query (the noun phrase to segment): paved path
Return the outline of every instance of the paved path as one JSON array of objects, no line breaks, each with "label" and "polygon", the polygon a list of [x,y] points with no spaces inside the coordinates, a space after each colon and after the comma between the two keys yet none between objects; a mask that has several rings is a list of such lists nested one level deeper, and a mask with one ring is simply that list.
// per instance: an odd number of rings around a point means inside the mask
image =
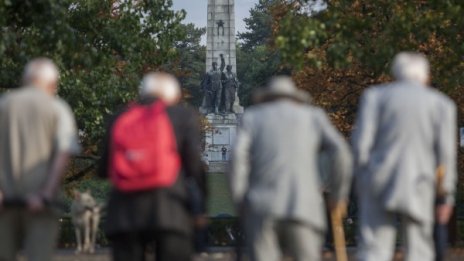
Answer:
[{"label": "paved path", "polygon": [[[104,250],[98,251],[98,253],[94,255],[74,255],[73,251],[67,250],[58,251],[54,261],[110,261],[110,256],[108,250]],[[195,257],[194,261],[234,261],[234,255],[230,253],[224,252],[226,253],[214,253]],[[450,255],[446,261],[460,261],[464,260],[464,248],[462,249],[456,249],[451,251]],[[335,258],[331,255],[326,254],[324,260],[325,261],[335,261]],[[350,260],[354,260],[354,253],[355,249],[349,249],[350,256]],[[396,261],[402,260],[401,255],[398,254],[395,260]]]}]

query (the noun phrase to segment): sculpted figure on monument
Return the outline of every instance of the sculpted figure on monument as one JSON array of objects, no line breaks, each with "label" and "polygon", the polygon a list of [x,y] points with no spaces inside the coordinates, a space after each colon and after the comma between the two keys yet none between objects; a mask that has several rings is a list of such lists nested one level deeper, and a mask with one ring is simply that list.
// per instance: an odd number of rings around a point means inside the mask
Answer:
[{"label": "sculpted figure on monument", "polygon": [[205,98],[205,106],[208,114],[214,111],[215,114],[219,113],[219,108],[221,104],[222,90],[223,86],[222,85],[222,72],[224,68],[224,61],[221,53],[221,70],[218,69],[217,61],[212,63],[212,69],[206,73],[202,83],[202,88],[204,92]]},{"label": "sculpted figure on monument", "polygon": [[232,65],[227,65],[227,69],[225,73],[223,73],[223,79],[224,97],[225,95],[224,104],[225,112],[228,113],[234,113],[233,108],[234,103],[235,101],[236,91],[237,91],[239,87],[239,83],[238,79],[236,75],[232,70]]},{"label": "sculpted figure on monument", "polygon": [[222,29],[222,36],[224,36],[224,26],[225,24],[223,20],[219,20],[217,23],[218,28],[217,29],[217,35],[220,35],[220,29]]}]

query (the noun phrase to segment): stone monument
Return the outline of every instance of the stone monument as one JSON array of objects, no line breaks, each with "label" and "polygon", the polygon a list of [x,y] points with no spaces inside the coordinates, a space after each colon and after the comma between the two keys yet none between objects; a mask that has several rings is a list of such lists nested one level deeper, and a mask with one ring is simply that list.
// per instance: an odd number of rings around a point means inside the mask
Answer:
[{"label": "stone monument", "polygon": [[204,156],[210,163],[210,171],[217,172],[222,172],[225,168],[225,163],[229,160],[231,145],[235,138],[238,119],[244,111],[240,105],[237,93],[240,85],[236,75],[236,49],[234,0],[208,0],[207,13],[207,41],[206,64],[206,72],[201,85],[204,95],[203,103],[200,111],[205,114],[211,126],[210,131],[207,132],[205,139],[206,143]]}]

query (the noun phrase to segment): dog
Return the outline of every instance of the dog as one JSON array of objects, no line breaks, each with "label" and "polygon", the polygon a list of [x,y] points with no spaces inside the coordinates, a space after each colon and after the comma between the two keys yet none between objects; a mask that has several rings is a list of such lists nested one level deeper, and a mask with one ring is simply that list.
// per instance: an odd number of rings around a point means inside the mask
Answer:
[{"label": "dog", "polygon": [[71,215],[73,224],[75,228],[75,232],[77,244],[76,254],[84,253],[89,254],[95,253],[95,248],[97,235],[101,213],[102,207],[91,195],[90,191],[80,192],[76,190],[74,193],[74,199],[71,206]]}]

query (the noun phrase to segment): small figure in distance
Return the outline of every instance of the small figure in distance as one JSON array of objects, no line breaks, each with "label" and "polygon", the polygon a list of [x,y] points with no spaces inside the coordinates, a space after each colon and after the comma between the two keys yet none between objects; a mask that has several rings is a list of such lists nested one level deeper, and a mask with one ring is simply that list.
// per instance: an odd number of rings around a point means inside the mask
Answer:
[{"label": "small figure in distance", "polygon": [[[392,64],[392,72],[395,82],[369,87],[362,96],[355,129],[352,137],[360,213],[360,239],[357,258],[362,261],[392,261],[395,247],[397,216],[402,222],[402,227],[406,235],[406,261],[434,261],[433,223],[435,219],[442,224],[447,224],[452,211],[457,177],[456,154],[456,107],[453,101],[438,91],[428,86],[430,75],[429,64],[425,56],[419,53],[403,52],[396,55]],[[437,207],[435,217],[436,174],[438,169],[445,169],[441,190],[445,197],[444,204]]]},{"label": "small figure in distance", "polygon": [[113,261],[145,260],[145,250],[149,247],[155,250],[156,261],[183,261],[190,260],[193,253],[193,235],[195,220],[197,216],[205,213],[206,185],[200,150],[200,132],[198,115],[191,109],[183,105],[177,105],[181,97],[181,91],[177,79],[171,75],[159,72],[146,74],[140,86],[140,98],[114,117],[107,131],[99,173],[101,177],[109,178],[113,186],[107,209],[106,234],[112,243]]},{"label": "small figure in distance", "polygon": [[258,104],[251,107],[245,112],[238,130],[230,165],[229,179],[233,200],[245,223],[250,261],[281,260],[283,253],[287,254],[294,260],[320,260],[326,222],[322,196],[320,192],[320,183],[318,161],[322,152],[326,153],[333,165],[328,176],[333,208],[347,200],[351,179],[351,157],[349,147],[342,137],[331,124],[325,112],[319,108],[309,104],[309,96],[306,92],[298,90],[291,78],[280,76],[272,79],[269,85],[257,95]]},{"label": "small figure in distance", "polygon": [[222,159],[224,161],[228,160],[227,159],[227,151],[228,151],[226,147],[224,145],[221,149]]},{"label": "small figure in distance", "polygon": [[[18,252],[24,247],[24,253],[27,260],[52,261],[58,233],[59,225],[59,216],[53,205],[56,201],[61,184],[61,180],[68,162],[71,155],[79,152],[77,130],[73,114],[67,103],[56,96],[58,88],[59,76],[58,67],[48,58],[38,58],[30,61],[25,68],[23,78],[23,87],[4,94],[0,99],[0,236],[0,260],[16,260]],[[22,202],[21,206],[14,206],[13,202]]]}]

